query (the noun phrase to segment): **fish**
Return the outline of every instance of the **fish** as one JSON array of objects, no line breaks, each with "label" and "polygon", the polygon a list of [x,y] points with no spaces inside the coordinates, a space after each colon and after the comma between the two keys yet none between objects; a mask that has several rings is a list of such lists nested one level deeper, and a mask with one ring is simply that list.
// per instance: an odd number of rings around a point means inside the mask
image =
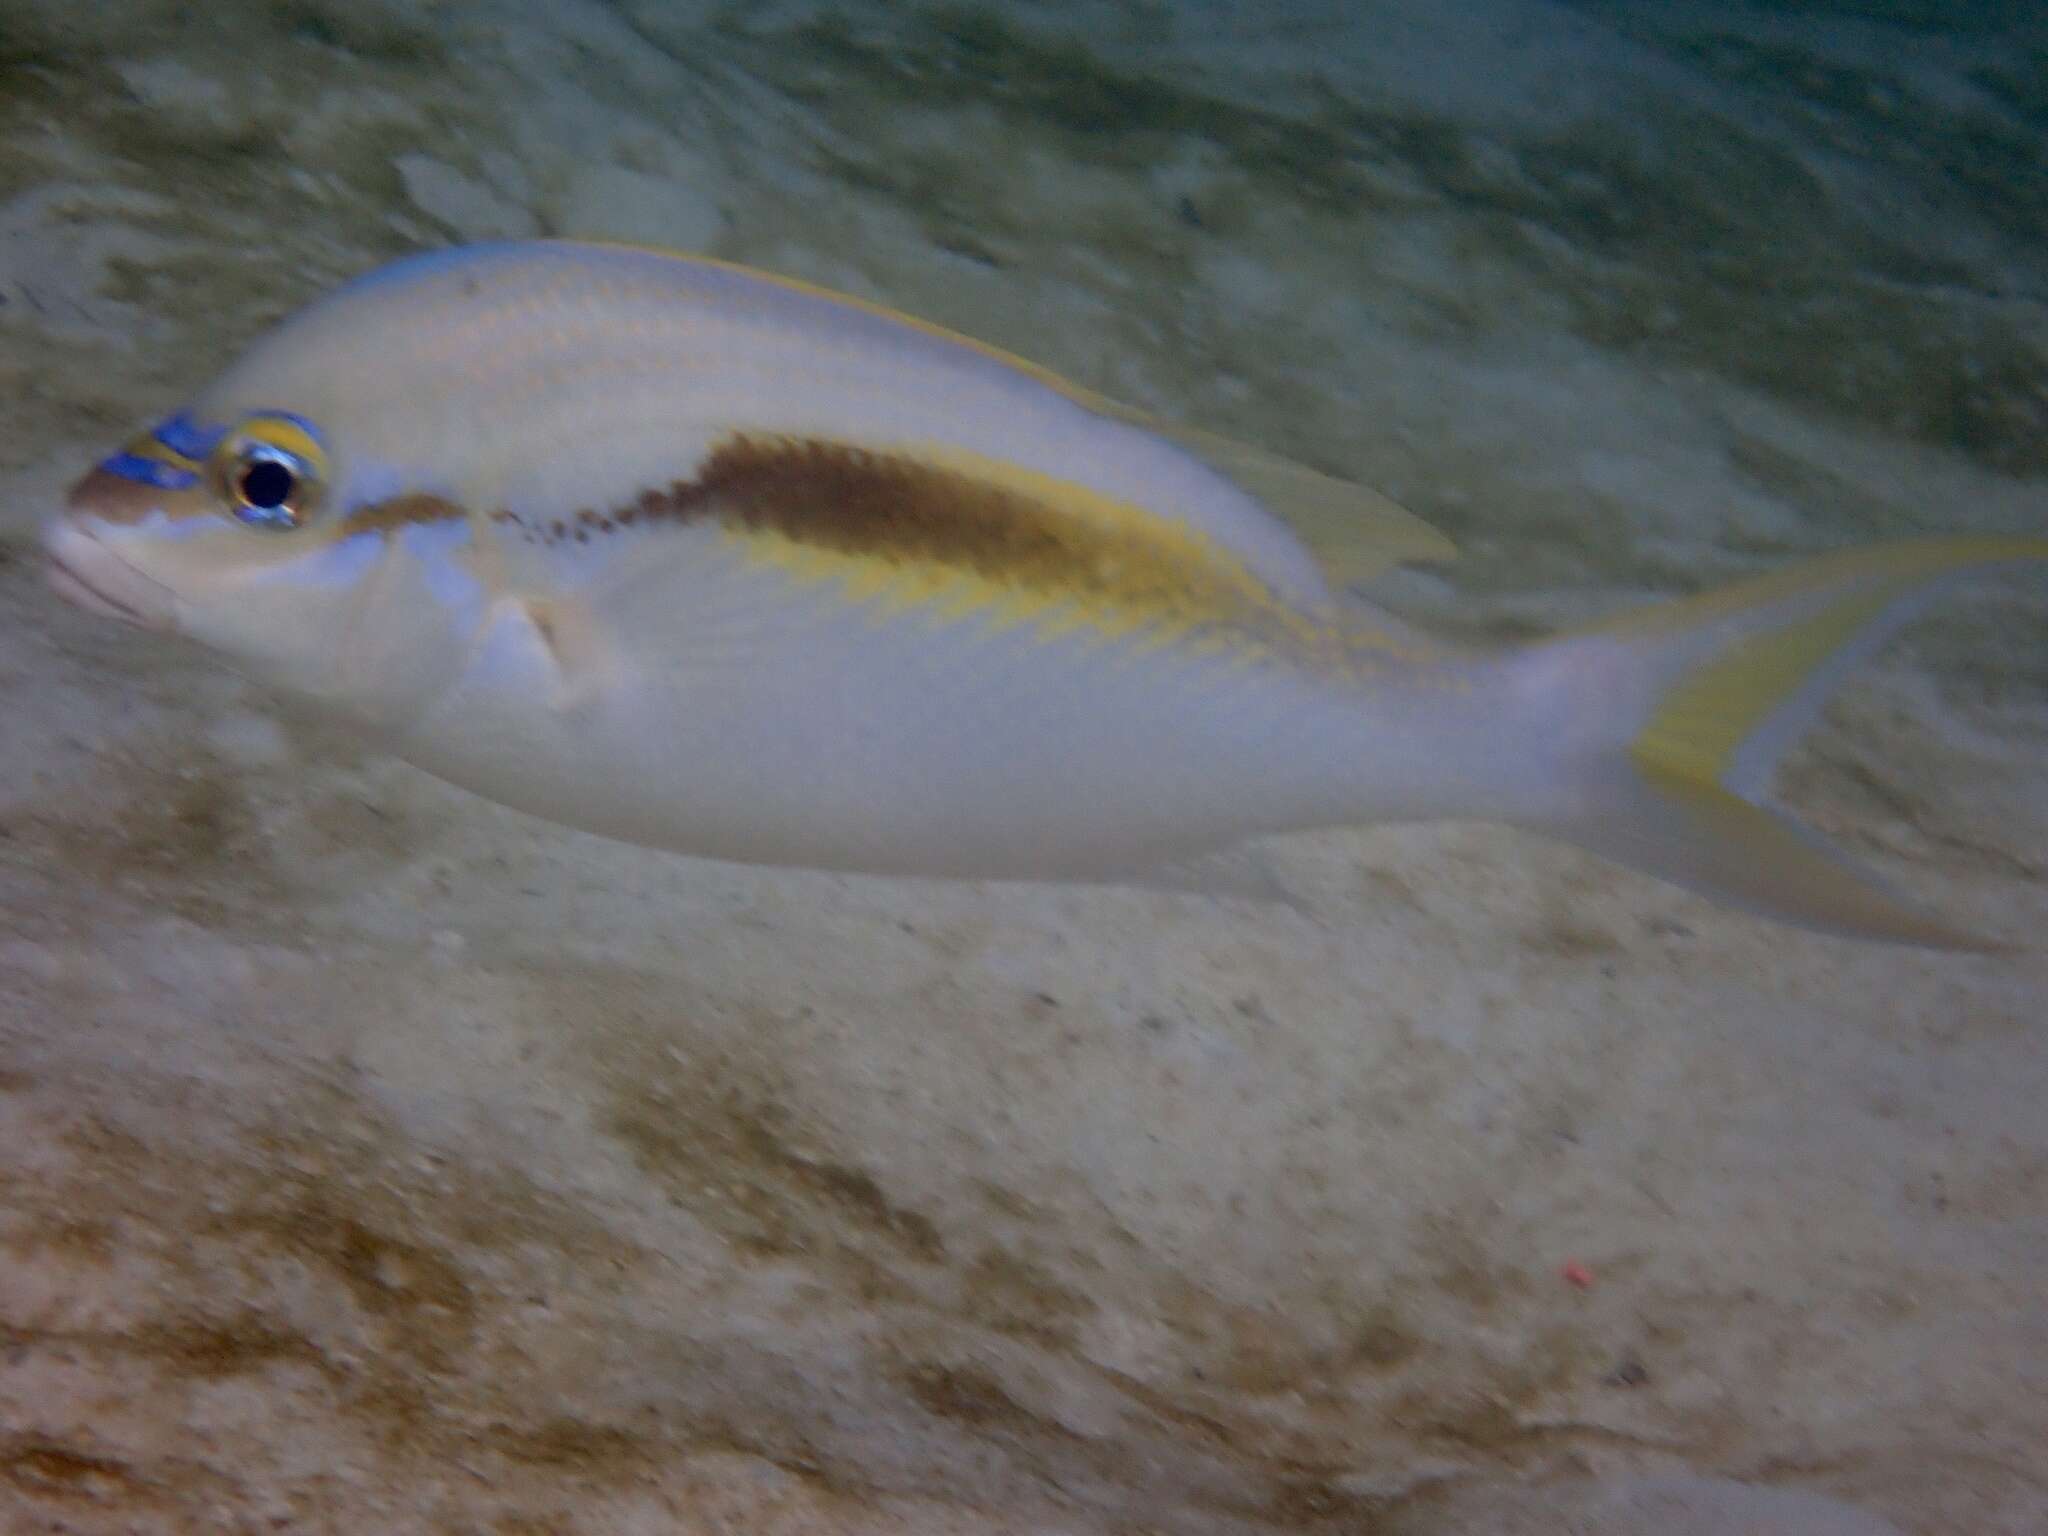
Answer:
[{"label": "fish", "polygon": [[1357,595],[1361,580],[1399,563],[1453,558],[1449,540],[1375,491],[1110,400],[1020,357],[865,300],[707,257],[580,241],[517,241],[414,255],[356,279],[276,325],[186,402],[89,469],[43,528],[51,585],[75,603],[132,625],[182,635],[431,774],[510,807],[609,838],[710,858],[889,875],[998,880],[1114,880],[1278,833],[1391,821],[1473,818],[1529,829],[1768,917],[1837,935],[1952,948],[1980,942],[1905,898],[1765,800],[1772,768],[1849,669],[1956,582],[1991,567],[2048,560],[2048,537],[1958,533],[1820,555],[1751,580],[1508,647],[1437,638]]}]

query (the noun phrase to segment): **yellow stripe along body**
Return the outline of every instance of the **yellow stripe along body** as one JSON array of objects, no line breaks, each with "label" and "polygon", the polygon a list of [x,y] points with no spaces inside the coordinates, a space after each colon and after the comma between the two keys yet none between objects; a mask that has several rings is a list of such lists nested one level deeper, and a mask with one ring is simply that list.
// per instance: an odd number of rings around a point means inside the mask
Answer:
[{"label": "yellow stripe along body", "polygon": [[[663,523],[713,522],[749,562],[778,570],[800,585],[830,584],[874,621],[920,613],[943,622],[969,620],[998,629],[1024,625],[1047,637],[1083,629],[1107,641],[1141,638],[1146,647],[1188,643],[1249,658],[1285,653],[1297,661],[1324,664],[1372,651],[1383,660],[1403,653],[1399,642],[1382,632],[1287,603],[1207,535],[1070,481],[937,444],[911,444],[885,450],[757,433],[734,435],[715,444],[690,478],[645,490],[622,507],[530,522],[508,511],[495,519],[552,548],[637,537]],[[385,507],[358,512],[355,523],[390,518]]]}]

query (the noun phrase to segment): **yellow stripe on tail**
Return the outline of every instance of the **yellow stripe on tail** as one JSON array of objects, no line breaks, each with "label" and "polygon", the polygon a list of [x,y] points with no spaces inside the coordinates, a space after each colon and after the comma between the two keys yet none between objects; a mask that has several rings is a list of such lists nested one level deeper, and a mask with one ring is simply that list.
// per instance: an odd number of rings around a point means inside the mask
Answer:
[{"label": "yellow stripe on tail", "polygon": [[2048,538],[1983,536],[1906,542],[1824,557],[1723,590],[1623,616],[1538,648],[1545,678],[1579,679],[1607,696],[1579,704],[1619,731],[1571,731],[1549,805],[1517,819],[1682,885],[1796,924],[1848,936],[1953,948],[1992,947],[1919,911],[1811,831],[1758,803],[1777,757],[1810,725],[1834,685],[1957,579],[1991,565],[2048,560]]}]

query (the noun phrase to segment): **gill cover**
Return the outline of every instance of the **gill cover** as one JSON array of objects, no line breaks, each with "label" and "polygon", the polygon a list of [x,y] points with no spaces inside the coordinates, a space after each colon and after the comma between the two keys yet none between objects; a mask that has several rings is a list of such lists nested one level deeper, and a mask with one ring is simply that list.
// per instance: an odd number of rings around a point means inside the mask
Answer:
[{"label": "gill cover", "polygon": [[131,589],[163,594],[150,610],[253,677],[373,729],[402,726],[428,704],[458,668],[482,605],[482,589],[470,573],[470,526],[458,506],[434,529],[370,525],[348,519],[348,473],[339,462],[327,425],[299,411],[263,406],[242,411],[207,410],[203,400],[128,442],[81,480],[47,542],[76,587],[135,618],[136,603],[119,601]]}]

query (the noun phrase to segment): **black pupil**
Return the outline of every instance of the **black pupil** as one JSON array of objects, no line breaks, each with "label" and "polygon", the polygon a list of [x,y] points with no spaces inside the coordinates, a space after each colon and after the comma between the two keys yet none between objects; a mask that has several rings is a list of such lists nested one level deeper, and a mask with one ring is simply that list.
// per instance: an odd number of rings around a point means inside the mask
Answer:
[{"label": "black pupil", "polygon": [[294,486],[294,478],[290,470],[276,461],[262,460],[247,465],[242,471],[239,490],[246,503],[260,509],[273,510],[284,505],[291,496]]}]

